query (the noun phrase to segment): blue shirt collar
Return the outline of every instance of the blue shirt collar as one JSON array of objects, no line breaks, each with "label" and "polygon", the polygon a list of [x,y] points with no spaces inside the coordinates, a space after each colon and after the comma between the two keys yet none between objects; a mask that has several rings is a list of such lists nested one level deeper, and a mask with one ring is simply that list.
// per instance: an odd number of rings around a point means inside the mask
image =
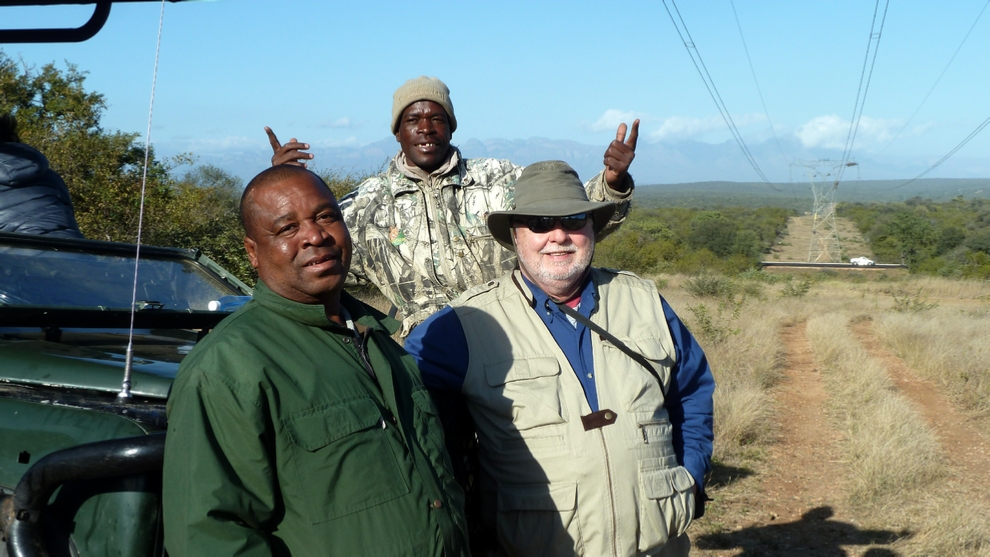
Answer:
[{"label": "blue shirt collar", "polygon": [[[542,290],[520,272],[519,274],[530,291],[533,297],[534,303],[534,308],[543,315],[549,310],[551,315],[566,319],[554,301]],[[580,305],[578,312],[585,317],[589,317],[597,307],[598,294],[590,273],[588,273],[581,288]]]}]

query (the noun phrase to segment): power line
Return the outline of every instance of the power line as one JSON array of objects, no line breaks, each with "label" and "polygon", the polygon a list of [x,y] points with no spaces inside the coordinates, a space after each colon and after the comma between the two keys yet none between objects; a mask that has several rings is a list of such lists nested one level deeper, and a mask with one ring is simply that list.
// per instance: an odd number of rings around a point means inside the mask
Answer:
[{"label": "power line", "polygon": [[990,117],[988,117],[972,132],[955,147],[930,167],[914,178],[890,189],[896,189],[912,183],[926,175],[948,159],[977,135],[986,127],[990,124]]},{"label": "power line", "polygon": [[680,27],[667,5],[667,0],[663,0],[664,6],[667,12],[690,56],[709,93],[716,105],[726,124],[743,153],[756,172],[765,183],[773,189],[777,189],[771,184],[762,171],[745,143],[719,93],[683,20],[673,0],[669,0],[674,9],[681,24]]},{"label": "power line", "polygon": [[917,108],[905,124],[890,142],[878,152],[875,158],[884,152],[889,146],[895,142],[906,129],[928,99],[950,66],[982,16],[987,7],[990,6],[990,0],[988,0],[976,18],[961,42],[948,62],[934,83]]},{"label": "power line", "polygon": [[762,93],[748,49],[747,45],[734,4],[734,0],[730,0],[730,2],[737,25],[753,78],[757,88],[760,99],[772,133],[779,151],[787,159],[791,159],[783,150],[775,131],[773,123],[763,97]]},{"label": "power line", "polygon": [[[889,4],[889,0],[885,1],[885,8],[881,18],[879,30],[875,32],[879,0],[877,0],[875,6],[868,43],[855,104],[843,156],[841,160],[842,164],[835,179],[835,185],[839,184],[849,159],[861,119],[875,63],[887,11]],[[869,74],[865,71],[869,63]],[[869,60],[872,49],[872,61]],[[866,78],[864,88],[864,74]]]}]

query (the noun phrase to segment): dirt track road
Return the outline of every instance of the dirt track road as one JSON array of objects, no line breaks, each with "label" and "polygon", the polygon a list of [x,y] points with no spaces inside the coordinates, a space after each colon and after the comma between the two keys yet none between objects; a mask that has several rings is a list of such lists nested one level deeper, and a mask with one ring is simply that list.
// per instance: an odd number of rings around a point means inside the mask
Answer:
[{"label": "dirt track road", "polygon": [[[879,557],[907,554],[894,543],[908,534],[894,529],[873,530],[860,526],[856,510],[849,507],[844,483],[847,476],[839,446],[841,432],[835,430],[825,411],[828,394],[815,363],[803,323],[784,328],[780,333],[786,348],[785,378],[775,393],[780,438],[770,449],[765,461],[750,473],[716,476],[714,496],[722,508],[716,513],[721,532],[713,534],[693,534],[695,556],[788,556],[829,557],[851,555]],[[950,479],[959,491],[986,500],[990,495],[984,487],[965,487],[990,485],[990,445],[986,436],[928,381],[921,378],[895,355],[886,350],[871,333],[869,320],[852,326],[853,332],[870,354],[886,367],[898,389],[919,409],[940,437],[950,468]]]}]

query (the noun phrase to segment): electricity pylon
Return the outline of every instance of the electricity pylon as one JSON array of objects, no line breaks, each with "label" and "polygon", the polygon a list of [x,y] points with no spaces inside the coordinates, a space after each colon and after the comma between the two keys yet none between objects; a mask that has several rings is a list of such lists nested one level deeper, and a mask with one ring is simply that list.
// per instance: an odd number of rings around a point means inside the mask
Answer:
[{"label": "electricity pylon", "polygon": [[[804,167],[810,182],[813,195],[813,202],[812,215],[813,221],[812,234],[809,250],[808,262],[830,262],[835,263],[842,262],[841,251],[835,220],[835,195],[839,179],[829,180],[831,176],[838,176],[838,172],[843,166],[843,162],[824,159],[814,161],[797,161],[791,165]],[[856,162],[849,162],[844,166],[857,166]]]}]

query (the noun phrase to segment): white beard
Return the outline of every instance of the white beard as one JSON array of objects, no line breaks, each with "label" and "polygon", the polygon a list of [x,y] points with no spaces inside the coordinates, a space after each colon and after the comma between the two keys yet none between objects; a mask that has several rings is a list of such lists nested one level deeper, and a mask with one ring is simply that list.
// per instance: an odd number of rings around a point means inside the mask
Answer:
[{"label": "white beard", "polygon": [[[593,244],[582,250],[572,244],[564,246],[550,243],[538,253],[517,254],[519,259],[520,266],[534,283],[549,294],[569,290],[582,278],[593,257]],[[559,252],[569,252],[578,254],[568,262],[553,262],[546,259],[542,254]]]}]

